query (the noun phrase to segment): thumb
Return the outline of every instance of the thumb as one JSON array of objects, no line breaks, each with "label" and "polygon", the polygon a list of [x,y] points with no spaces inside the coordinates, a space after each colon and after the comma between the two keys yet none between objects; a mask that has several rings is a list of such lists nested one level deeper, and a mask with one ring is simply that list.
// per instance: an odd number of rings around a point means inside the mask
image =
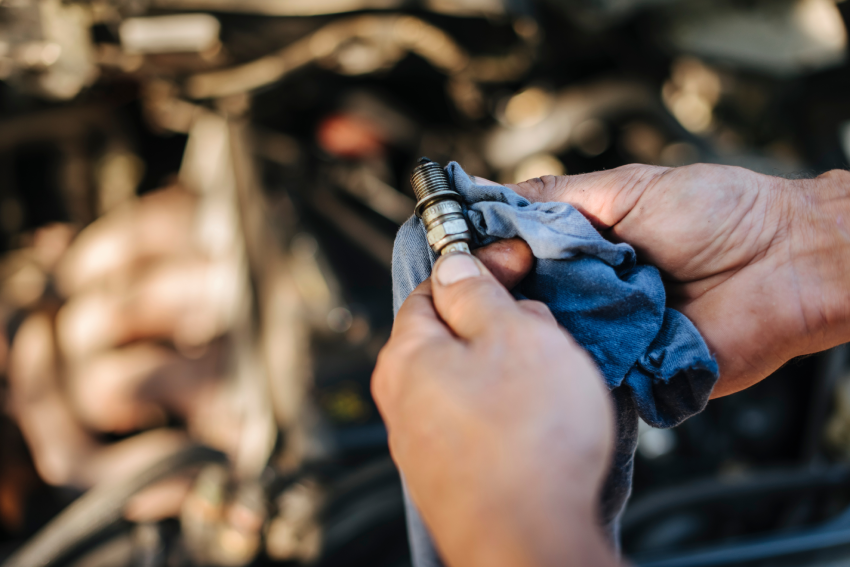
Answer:
[{"label": "thumb", "polygon": [[473,339],[495,328],[510,324],[520,313],[517,303],[507,290],[487,269],[483,264],[472,255],[464,253],[455,253],[440,258],[435,267],[432,279],[432,290],[434,304],[439,315],[457,336],[466,339]]}]

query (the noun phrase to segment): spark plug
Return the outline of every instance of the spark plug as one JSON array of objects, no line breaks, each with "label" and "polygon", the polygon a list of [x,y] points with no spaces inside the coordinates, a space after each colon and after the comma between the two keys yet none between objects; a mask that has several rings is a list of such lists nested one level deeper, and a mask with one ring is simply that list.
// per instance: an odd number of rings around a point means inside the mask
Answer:
[{"label": "spark plug", "polygon": [[417,201],[415,208],[415,214],[422,219],[426,229],[428,243],[433,251],[439,255],[444,255],[450,252],[470,252],[468,243],[473,239],[462,210],[460,194],[451,188],[447,175],[441,166],[426,157],[422,157],[412,172],[411,182]]}]

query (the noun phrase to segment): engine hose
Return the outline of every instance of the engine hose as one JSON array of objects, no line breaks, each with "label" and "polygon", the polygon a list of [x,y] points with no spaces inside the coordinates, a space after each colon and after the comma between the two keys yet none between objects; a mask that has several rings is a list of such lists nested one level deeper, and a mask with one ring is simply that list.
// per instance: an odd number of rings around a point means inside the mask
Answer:
[{"label": "engine hose", "polygon": [[187,468],[207,463],[224,463],[228,460],[223,453],[204,446],[194,445],[182,449],[162,459],[136,475],[113,482],[96,486],[82,495],[52,520],[4,562],[2,567],[37,567],[53,565],[80,544],[121,518],[123,510],[130,498],[147,487]]}]

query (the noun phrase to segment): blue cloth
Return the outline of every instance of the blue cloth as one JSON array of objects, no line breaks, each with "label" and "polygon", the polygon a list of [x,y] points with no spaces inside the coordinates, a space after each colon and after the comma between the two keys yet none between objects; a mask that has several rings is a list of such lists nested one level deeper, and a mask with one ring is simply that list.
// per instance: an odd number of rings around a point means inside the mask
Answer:
[{"label": "blue cloth", "polygon": [[[612,467],[603,490],[600,516],[616,544],[618,518],[630,494],[639,417],[653,427],[670,428],[704,409],[718,376],[718,367],[697,329],[684,315],[665,306],[665,291],[657,268],[637,264],[635,251],[628,244],[607,242],[577,209],[566,203],[532,203],[504,186],[476,184],[454,161],[446,169],[453,186],[465,199],[464,210],[476,241],[473,246],[482,246],[500,239],[519,237],[528,243],[536,259],[534,269],[512,292],[517,299],[534,299],[546,303],[559,323],[588,351],[602,373],[615,403],[617,436]],[[414,288],[429,277],[437,257],[428,246],[423,224],[414,216],[400,228],[394,245],[392,271],[395,313]],[[442,566],[421,518],[408,500],[408,528],[415,567]]]}]

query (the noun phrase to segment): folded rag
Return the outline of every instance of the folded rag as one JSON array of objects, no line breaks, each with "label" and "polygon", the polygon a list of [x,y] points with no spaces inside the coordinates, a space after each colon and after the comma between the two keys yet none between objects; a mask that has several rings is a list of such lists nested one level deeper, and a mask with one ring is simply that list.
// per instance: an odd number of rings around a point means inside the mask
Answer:
[{"label": "folded rag", "polygon": [[[455,161],[445,168],[454,187],[465,200],[464,209],[478,247],[505,238],[519,237],[528,243],[536,259],[534,269],[512,293],[518,299],[533,299],[546,303],[559,323],[589,352],[601,372],[615,402],[616,424],[615,455],[602,494],[601,517],[615,544],[618,538],[618,518],[630,494],[639,417],[653,427],[672,427],[704,409],[718,376],[718,367],[697,329],[684,315],[665,306],[665,291],[657,268],[637,264],[635,251],[628,244],[607,242],[573,206],[563,203],[532,203],[504,186],[477,184]],[[429,248],[421,221],[413,216],[400,228],[394,244],[392,268],[394,309],[395,313],[414,288],[429,277],[437,257]],[[414,567],[427,567],[443,565],[420,517],[408,498],[407,517]]]}]

